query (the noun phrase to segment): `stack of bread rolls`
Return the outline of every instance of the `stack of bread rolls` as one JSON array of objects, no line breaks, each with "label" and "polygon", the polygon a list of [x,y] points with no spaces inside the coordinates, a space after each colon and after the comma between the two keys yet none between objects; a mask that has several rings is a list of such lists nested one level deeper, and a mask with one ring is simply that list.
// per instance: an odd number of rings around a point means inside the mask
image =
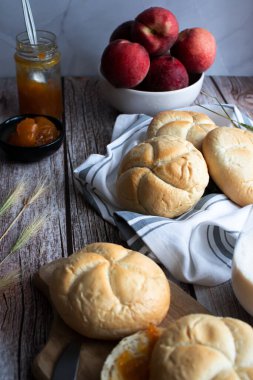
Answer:
[{"label": "stack of bread rolls", "polygon": [[101,375],[101,380],[172,380],[215,380],[226,380],[253,379],[253,330],[251,326],[237,319],[217,317],[205,314],[191,314],[170,323],[166,328],[157,330],[156,340],[148,331],[143,331],[123,339],[114,349],[105,362]]},{"label": "stack of bread rolls", "polygon": [[123,158],[120,164],[116,183],[116,187],[119,204],[124,209],[141,213],[173,218],[181,215],[193,207],[204,193],[209,181],[209,176],[223,193],[234,202],[241,206],[253,203],[253,137],[251,132],[234,127],[219,127],[205,114],[187,111],[171,111],[159,112],[152,120],[147,131],[146,140],[131,149]]}]

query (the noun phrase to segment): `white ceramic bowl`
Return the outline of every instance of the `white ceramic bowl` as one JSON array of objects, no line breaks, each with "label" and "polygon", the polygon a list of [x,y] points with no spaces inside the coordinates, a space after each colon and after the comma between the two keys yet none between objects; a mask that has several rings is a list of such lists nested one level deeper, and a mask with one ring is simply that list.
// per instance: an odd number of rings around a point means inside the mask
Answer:
[{"label": "white ceramic bowl", "polygon": [[152,116],[159,112],[164,110],[173,109],[190,106],[195,101],[201,90],[204,78],[204,73],[202,73],[199,79],[191,85],[185,88],[179,90],[171,91],[155,92],[141,91],[133,89],[116,88],[109,83],[100,72],[101,84],[101,91],[104,98],[109,104],[122,113],[129,114],[139,114],[143,113]]}]

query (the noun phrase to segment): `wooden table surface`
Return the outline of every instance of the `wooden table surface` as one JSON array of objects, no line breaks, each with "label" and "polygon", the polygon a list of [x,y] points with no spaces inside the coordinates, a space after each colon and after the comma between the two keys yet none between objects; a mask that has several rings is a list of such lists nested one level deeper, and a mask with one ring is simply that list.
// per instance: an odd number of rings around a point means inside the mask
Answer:
[{"label": "wooden table surface", "polygon": [[[28,224],[31,219],[45,211],[48,215],[44,228],[22,249],[11,256],[0,268],[1,277],[13,269],[21,269],[21,282],[0,293],[0,380],[31,379],[31,362],[46,342],[49,333],[52,316],[51,306],[34,286],[32,280],[34,273],[44,264],[58,258],[68,256],[88,243],[102,241],[121,243],[117,229],[106,222],[87,205],[75,186],[73,179],[73,170],[92,153],[105,153],[105,146],[109,143],[114,122],[117,115],[116,111],[104,103],[99,94],[99,81],[95,78],[90,79],[67,77],[63,79],[64,90],[66,141],[57,153],[37,163],[21,164],[7,161],[2,153],[0,157],[0,176],[1,180],[0,203],[24,176],[27,184],[27,194],[31,191],[39,178],[48,177],[50,185],[46,193],[27,209],[19,221],[0,244],[0,260],[4,258],[9,248],[16,239],[21,228]],[[253,77],[223,77],[205,77],[203,90],[210,94],[217,96],[220,101],[235,104],[253,118]],[[253,320],[239,305],[233,294],[230,282],[212,288],[180,284],[213,314],[236,317],[253,324]],[[0,79],[0,121],[18,113],[17,98],[15,79]],[[0,235],[22,206],[22,198],[17,205],[0,218]],[[204,103],[215,101],[200,94],[197,101]]]}]

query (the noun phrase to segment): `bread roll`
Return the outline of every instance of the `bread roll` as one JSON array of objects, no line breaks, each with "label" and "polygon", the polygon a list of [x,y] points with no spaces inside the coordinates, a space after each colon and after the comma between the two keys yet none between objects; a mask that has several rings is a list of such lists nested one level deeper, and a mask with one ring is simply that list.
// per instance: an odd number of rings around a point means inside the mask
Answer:
[{"label": "bread roll", "polygon": [[162,136],[151,139],[139,144],[130,150],[123,159],[119,171],[116,186],[118,197],[121,207],[133,211],[145,214],[157,215],[172,218],[182,214],[191,208],[201,197],[208,183],[209,177],[205,160],[202,155],[191,143],[179,138],[175,137]]},{"label": "bread roll", "polygon": [[157,114],[152,120],[148,128],[147,134],[147,138],[152,138],[158,136],[163,136],[163,135],[179,137],[185,139],[193,144],[197,149],[201,150],[203,140],[207,134],[207,133],[217,127],[213,121],[206,115],[202,113],[187,111],[172,111],[163,111]]},{"label": "bread roll", "polygon": [[[140,331],[121,340],[107,357],[102,369],[100,380],[105,380],[146,379],[148,380],[150,355],[156,342],[165,329],[163,328],[153,328],[153,327],[146,330]],[[123,375],[127,372],[126,376]]]},{"label": "bread roll", "polygon": [[253,203],[253,136],[252,132],[235,128],[221,127],[215,129],[208,134],[204,140],[203,145],[203,154],[206,160],[210,174],[213,180],[225,195],[240,206],[244,206]]},{"label": "bread roll", "polygon": [[[253,380],[253,330],[251,326],[237,319],[217,317],[205,314],[191,314],[168,324],[167,328],[157,329],[156,337],[146,331],[139,332],[125,338],[118,344],[108,356],[104,364],[101,375],[101,380],[138,379],[161,380],[235,380],[243,379]],[[124,376],[126,370],[128,376]]]},{"label": "bread roll", "polygon": [[107,243],[94,243],[65,259],[63,263],[57,267],[53,273],[49,286],[52,303],[66,324],[82,335],[93,338],[108,339],[117,339],[146,328],[150,323],[159,324],[167,314],[170,302],[170,290],[168,281],[163,272],[157,264],[147,257],[137,252],[129,250],[119,245]]},{"label": "bread roll", "polygon": [[224,380],[253,379],[253,330],[251,326],[237,319],[216,317],[207,315],[193,314],[182,318],[170,324],[157,342],[153,351],[150,366],[151,370],[149,380],[194,380],[207,379]]}]

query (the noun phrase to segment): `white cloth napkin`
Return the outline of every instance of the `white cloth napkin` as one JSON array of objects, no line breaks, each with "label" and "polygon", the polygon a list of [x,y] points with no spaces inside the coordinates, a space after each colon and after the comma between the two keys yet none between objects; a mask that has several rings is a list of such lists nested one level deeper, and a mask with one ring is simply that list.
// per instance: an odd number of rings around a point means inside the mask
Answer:
[{"label": "white cloth napkin", "polygon": [[[120,209],[115,192],[115,183],[119,164],[123,156],[134,146],[145,139],[146,129],[152,118],[146,115],[119,115],[114,125],[111,142],[107,147],[106,155],[92,154],[78,167],[74,171],[76,181],[84,197],[103,218],[117,227],[130,248],[141,252],[162,263],[171,274],[177,279],[184,282],[206,285],[216,285],[228,280],[231,274],[231,266],[234,247],[240,233],[246,226],[252,205],[241,208],[233,203],[223,194],[212,194],[204,195],[192,210],[175,219],[139,214]],[[243,123],[253,125],[253,122],[233,105],[225,105],[227,111],[232,118]],[[205,111],[218,125],[230,126],[228,120],[211,112]],[[205,105],[210,109],[221,113],[221,108],[216,105]],[[202,107],[194,106],[186,109],[203,112]]]}]

